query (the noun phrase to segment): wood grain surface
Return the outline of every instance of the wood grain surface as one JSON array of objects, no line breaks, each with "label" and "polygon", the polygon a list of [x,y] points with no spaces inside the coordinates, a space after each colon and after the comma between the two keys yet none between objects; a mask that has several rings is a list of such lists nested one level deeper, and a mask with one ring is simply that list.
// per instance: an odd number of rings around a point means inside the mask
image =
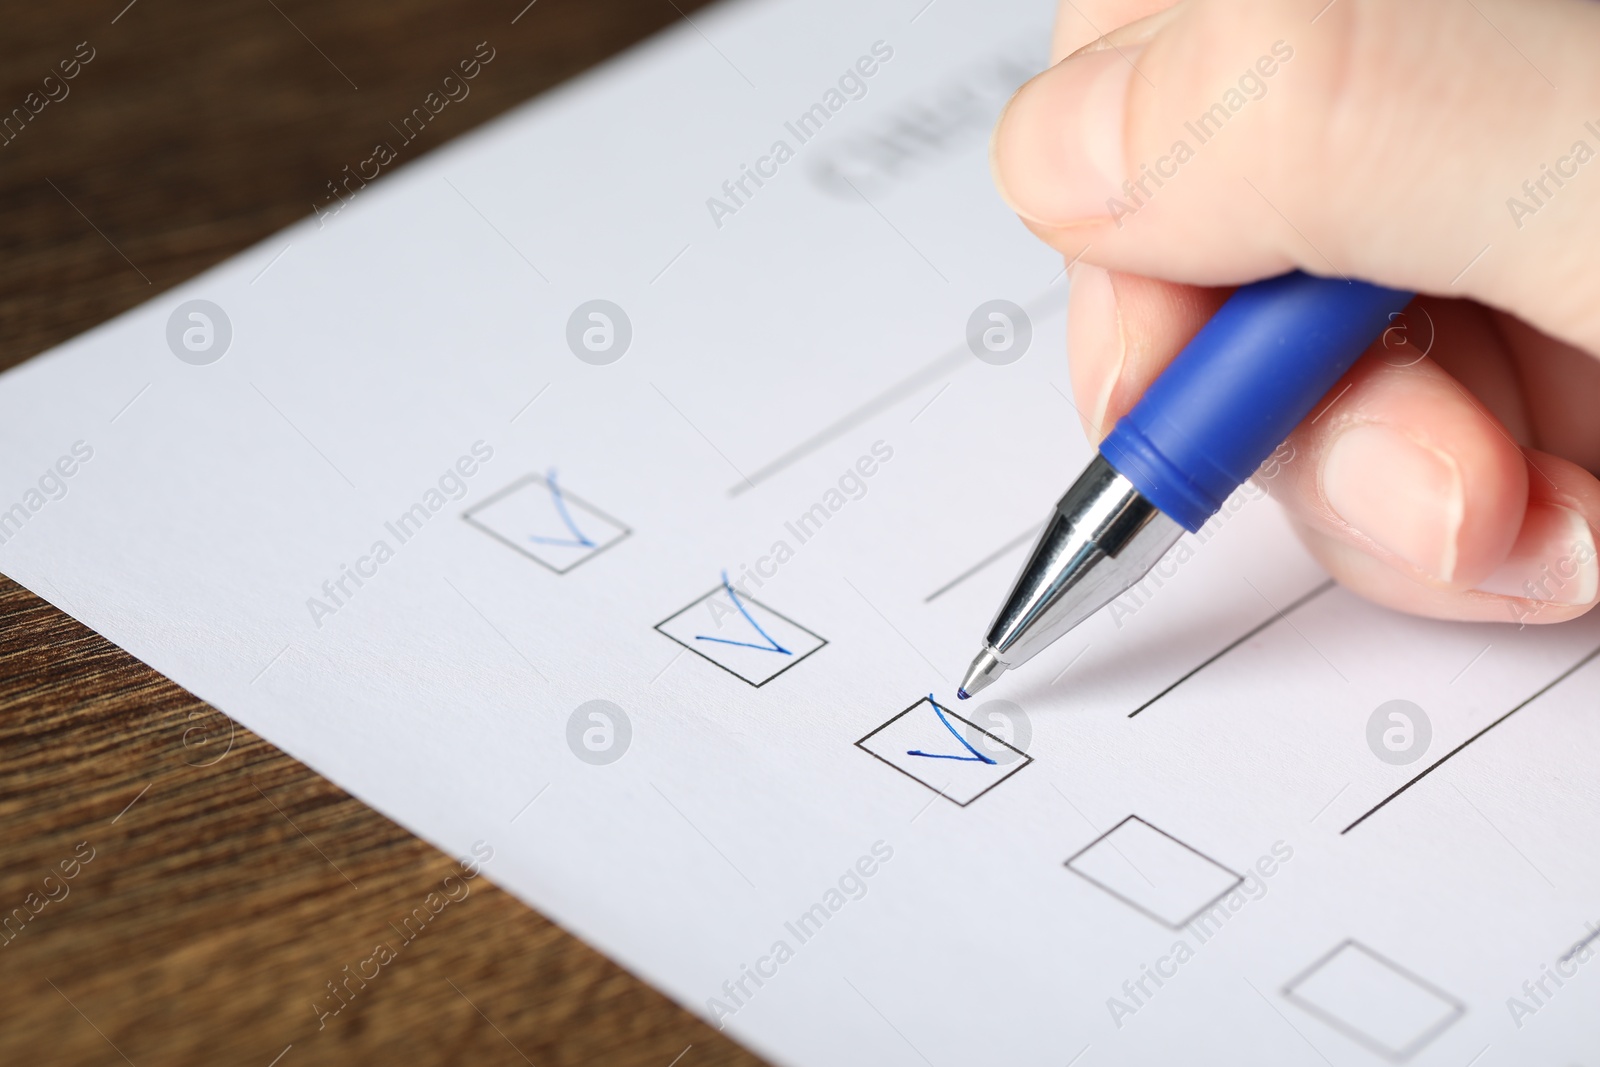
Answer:
[{"label": "wood grain surface", "polygon": [[[690,1067],[761,1062],[481,877],[449,884],[454,898],[367,983],[347,977],[458,865],[15,583],[0,578],[0,1063],[11,1064],[503,1064],[614,1064]],[[95,0],[74,4],[0,3],[0,116],[54,94],[27,124],[13,123],[0,150],[0,367],[9,367],[139,304],[309,213],[344,166],[355,163],[459,61],[486,40],[496,53],[465,99],[440,112],[400,165],[694,11],[684,0],[341,0]],[[60,63],[93,53],[69,82],[59,80]],[[348,992],[339,1014],[318,1015],[335,1004],[328,982]]]}]

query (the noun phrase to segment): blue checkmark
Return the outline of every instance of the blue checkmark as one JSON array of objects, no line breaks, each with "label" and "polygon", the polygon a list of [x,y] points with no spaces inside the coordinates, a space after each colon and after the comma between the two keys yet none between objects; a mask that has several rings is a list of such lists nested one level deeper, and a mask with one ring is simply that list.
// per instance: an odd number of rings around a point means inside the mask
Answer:
[{"label": "blue checkmark", "polygon": [[728,580],[727,573],[724,569],[721,576],[723,586],[735,607],[756,632],[765,640],[766,644],[760,644],[702,635],[696,635],[696,640],[725,644],[787,655],[793,655],[791,651],[783,647],[764,631],[745,607]]},{"label": "blue checkmark", "polygon": [[946,729],[970,754],[965,756],[949,754],[929,753],[918,750],[907,750],[908,755],[927,758],[952,760],[966,762],[976,762],[995,766],[997,761],[979,752],[958,732],[930,692],[928,700]]},{"label": "blue checkmark", "polygon": [[553,504],[563,522],[571,533],[572,538],[552,538],[529,534],[529,540],[535,543],[565,547],[584,548],[592,548],[597,544],[580,531],[571,517],[556,479],[556,471],[552,468],[546,475],[546,485],[549,490]]}]

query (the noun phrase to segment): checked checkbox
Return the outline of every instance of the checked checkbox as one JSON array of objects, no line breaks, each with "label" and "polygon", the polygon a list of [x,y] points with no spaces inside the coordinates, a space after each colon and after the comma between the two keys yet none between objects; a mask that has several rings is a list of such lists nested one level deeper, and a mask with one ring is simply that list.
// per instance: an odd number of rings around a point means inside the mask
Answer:
[{"label": "checked checkbox", "polygon": [[462,516],[469,523],[555,573],[564,574],[632,534],[627,526],[565,490],[553,469],[545,474],[530,474],[468,509]]},{"label": "checked checkbox", "polygon": [[940,704],[930,694],[856,742],[857,746],[910,778],[964,808],[1033,761],[1031,756]]},{"label": "checked checkbox", "polygon": [[826,645],[826,640],[790,619],[738,591],[723,572],[721,585],[655,626],[655,630],[752,686],[761,687]]}]

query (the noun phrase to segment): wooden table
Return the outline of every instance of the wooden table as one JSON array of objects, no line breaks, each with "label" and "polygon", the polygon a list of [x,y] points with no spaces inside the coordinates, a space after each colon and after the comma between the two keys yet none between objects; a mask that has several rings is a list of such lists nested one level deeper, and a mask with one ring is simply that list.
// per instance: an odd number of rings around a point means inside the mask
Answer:
[{"label": "wooden table", "polygon": [[[0,919],[0,1064],[396,1064],[754,1064],[760,1061],[482,878],[373,979],[318,1025],[329,991],[454,869],[454,862],[33,595],[0,578]],[[0,114],[54,95],[0,150],[0,368],[13,365],[142,302],[309,213],[340,169],[367,157],[374,142],[484,40],[496,51],[466,99],[443,110],[413,146],[413,158],[693,11],[692,0],[517,0],[133,0],[43,5],[12,0],[0,18]],[[93,56],[70,81],[43,79],[75,56]]]}]

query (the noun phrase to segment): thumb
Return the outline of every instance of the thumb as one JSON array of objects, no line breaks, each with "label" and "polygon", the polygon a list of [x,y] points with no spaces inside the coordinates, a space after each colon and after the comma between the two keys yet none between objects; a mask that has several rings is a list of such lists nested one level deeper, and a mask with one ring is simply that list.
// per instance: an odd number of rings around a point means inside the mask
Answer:
[{"label": "thumb", "polygon": [[1069,256],[1121,271],[1208,286],[1235,284],[1294,268],[1486,302],[1592,353],[1600,352],[1600,307],[1589,296],[1600,284],[1600,258],[1587,254],[1600,236],[1600,66],[1600,6],[1577,0],[1188,0],[1109,36],[1110,46],[1072,56],[1026,84],[1009,105],[995,134],[993,158],[1000,190],[1029,225]]}]

